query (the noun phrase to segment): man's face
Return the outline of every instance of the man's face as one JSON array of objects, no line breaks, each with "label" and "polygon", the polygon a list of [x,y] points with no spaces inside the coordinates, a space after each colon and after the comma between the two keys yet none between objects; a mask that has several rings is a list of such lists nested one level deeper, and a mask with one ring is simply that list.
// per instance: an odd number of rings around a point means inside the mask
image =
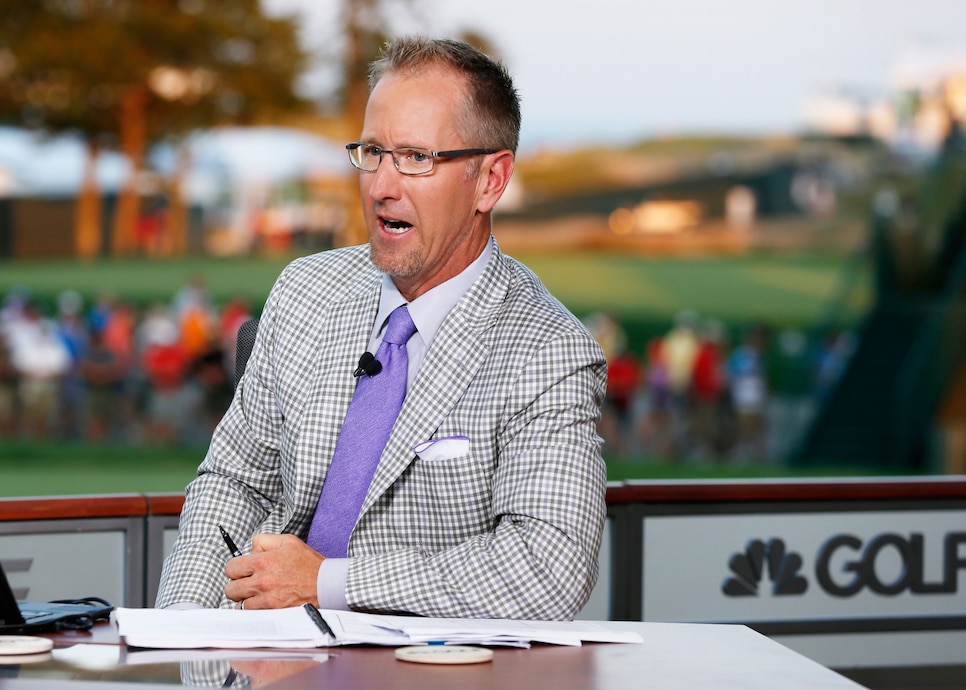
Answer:
[{"label": "man's face", "polygon": [[[397,170],[389,154],[385,154],[376,173],[360,172],[361,197],[375,266],[393,277],[394,282],[407,299],[412,299],[459,273],[479,255],[489,235],[488,203],[483,200],[487,165],[480,165],[478,174],[471,157],[449,160],[437,159],[432,173],[418,176],[405,176]],[[480,147],[480,142],[464,140],[457,125],[464,87],[461,79],[452,71],[441,68],[431,68],[414,75],[389,73],[382,77],[371,93],[367,106],[361,141],[387,150],[402,147],[418,147],[436,151]]]}]

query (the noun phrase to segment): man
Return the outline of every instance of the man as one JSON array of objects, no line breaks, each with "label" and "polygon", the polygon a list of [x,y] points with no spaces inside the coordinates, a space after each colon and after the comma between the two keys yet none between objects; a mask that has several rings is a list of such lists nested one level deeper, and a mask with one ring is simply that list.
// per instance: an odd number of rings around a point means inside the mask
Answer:
[{"label": "man", "polygon": [[[583,326],[550,295],[531,272],[499,251],[491,235],[491,213],[511,177],[520,124],[519,98],[505,69],[468,45],[451,41],[410,38],[393,41],[373,67],[361,141],[348,145],[350,160],[360,171],[360,188],[370,243],[297,259],[281,274],[264,307],[252,355],[234,399],[187,494],[177,541],[164,567],[157,605],[238,605],[251,609],[303,604],[446,617],[571,618],[585,603],[597,578],[597,557],[605,514],[605,472],[596,431],[607,373],[602,352]],[[376,351],[387,315],[405,303],[417,331],[407,342],[408,382],[402,406],[372,476],[342,558],[308,546],[330,518],[322,488],[338,463],[332,459],[356,384],[367,384],[359,354]],[[243,540],[254,534],[246,555],[230,559],[217,525]],[[432,458],[423,448],[436,439]]]}]

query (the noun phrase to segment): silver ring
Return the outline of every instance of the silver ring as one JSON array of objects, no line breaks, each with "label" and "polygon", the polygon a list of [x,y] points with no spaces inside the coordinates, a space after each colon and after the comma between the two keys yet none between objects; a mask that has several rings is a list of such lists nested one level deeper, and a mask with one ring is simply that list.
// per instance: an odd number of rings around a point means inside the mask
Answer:
[{"label": "silver ring", "polygon": [[245,600],[243,599],[240,604],[240,610],[244,610],[245,608]]}]

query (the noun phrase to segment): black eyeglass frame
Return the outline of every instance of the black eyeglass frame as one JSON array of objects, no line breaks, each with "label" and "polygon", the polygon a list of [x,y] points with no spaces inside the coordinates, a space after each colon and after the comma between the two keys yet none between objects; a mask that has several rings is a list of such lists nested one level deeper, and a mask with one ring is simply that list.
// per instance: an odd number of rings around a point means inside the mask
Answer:
[{"label": "black eyeglass frame", "polygon": [[[441,151],[435,151],[419,147],[399,147],[389,150],[373,145],[357,141],[345,145],[350,162],[354,167],[363,172],[376,172],[384,154],[390,155],[397,170],[402,174],[410,176],[417,176],[431,173],[435,168],[436,159],[450,160],[469,155],[484,155],[496,153],[501,149],[475,148]],[[428,154],[433,161],[433,165],[426,171],[418,172],[404,172],[399,167],[399,162],[395,155],[395,151],[413,151]],[[378,151],[379,162],[372,170],[361,167],[353,157],[353,151],[365,146],[371,146],[374,151]]]}]

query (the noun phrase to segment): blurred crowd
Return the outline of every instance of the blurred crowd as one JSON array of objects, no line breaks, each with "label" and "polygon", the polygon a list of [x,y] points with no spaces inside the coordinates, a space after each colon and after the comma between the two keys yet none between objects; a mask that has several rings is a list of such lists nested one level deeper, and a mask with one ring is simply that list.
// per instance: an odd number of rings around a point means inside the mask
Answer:
[{"label": "blurred crowd", "polygon": [[[78,440],[132,444],[204,444],[229,404],[234,386],[235,342],[239,326],[251,316],[248,302],[241,298],[216,306],[201,278],[185,283],[169,300],[140,307],[107,293],[88,305],[76,291],[63,291],[52,306],[41,304],[25,289],[11,289],[0,304],[0,439]],[[818,397],[838,377],[854,346],[849,332],[830,334],[817,344],[798,331],[773,332],[763,323],[733,335],[721,320],[703,318],[691,310],[681,310],[664,333],[649,340],[639,353],[632,348],[619,321],[601,312],[585,319],[608,359],[608,385],[600,432],[606,441],[605,456],[617,460],[774,462],[785,458],[809,420]]]},{"label": "blurred crowd", "polygon": [[0,304],[0,439],[84,440],[94,442],[182,444],[205,443],[229,403],[232,394],[235,340],[238,328],[250,315],[247,301],[235,299],[219,308],[213,303],[203,279],[191,279],[166,303],[154,303],[142,308],[107,293],[88,305],[77,291],[68,290],[59,294],[55,305],[45,305],[34,299],[26,288],[11,289]]},{"label": "blurred crowd", "polygon": [[701,461],[722,460],[756,463],[781,462],[786,459],[810,421],[817,401],[840,374],[855,346],[851,332],[828,333],[818,342],[811,342],[802,331],[786,330],[776,334],[765,324],[754,324],[739,334],[732,334],[723,322],[686,309],[679,312],[666,332],[649,340],[639,354],[628,346],[627,335],[617,320],[602,312],[587,318],[587,325],[604,350],[608,363],[608,384],[600,431],[605,441],[605,456],[617,460]]}]

